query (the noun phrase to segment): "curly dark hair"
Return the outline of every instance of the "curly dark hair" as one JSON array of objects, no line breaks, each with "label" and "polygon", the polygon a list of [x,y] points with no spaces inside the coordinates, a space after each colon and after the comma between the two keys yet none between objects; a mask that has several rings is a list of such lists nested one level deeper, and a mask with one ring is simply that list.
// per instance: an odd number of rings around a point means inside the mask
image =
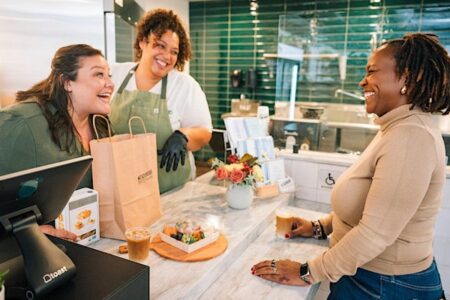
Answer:
[{"label": "curly dark hair", "polygon": [[417,106],[426,112],[441,112],[444,116],[450,112],[450,59],[446,50],[440,43],[438,38],[435,34],[417,33],[410,33],[405,35],[400,39],[396,39],[385,42],[386,48],[392,51],[396,64],[396,72],[399,77],[406,75],[405,85],[407,89],[407,94],[408,100],[411,105],[411,109]]},{"label": "curly dark hair", "polygon": [[156,9],[149,12],[139,20],[136,30],[138,31],[134,45],[135,55],[135,60],[138,61],[142,58],[142,51],[139,45],[140,42],[147,38],[152,34],[159,38],[168,30],[172,31],[178,35],[179,39],[179,51],[175,68],[182,72],[185,64],[191,57],[191,45],[187,34],[183,26],[179,17],[171,10],[160,9]]},{"label": "curly dark hair", "polygon": [[[103,56],[101,51],[85,44],[75,44],[59,48],[52,59],[50,75],[45,79],[37,83],[27,90],[23,91],[18,91],[16,95],[16,101],[19,102],[32,99],[36,101],[42,110],[49,126],[53,141],[57,144],[59,148],[70,153],[77,150],[83,151],[84,150],[74,148],[77,132],[68,109],[72,104],[69,93],[65,90],[64,85],[68,80],[75,81],[77,77],[80,66],[80,60],[85,57],[90,57],[99,55]],[[108,135],[107,125],[105,121],[99,120],[95,122],[100,136],[104,137]],[[92,114],[89,118],[92,130],[93,118]]]}]

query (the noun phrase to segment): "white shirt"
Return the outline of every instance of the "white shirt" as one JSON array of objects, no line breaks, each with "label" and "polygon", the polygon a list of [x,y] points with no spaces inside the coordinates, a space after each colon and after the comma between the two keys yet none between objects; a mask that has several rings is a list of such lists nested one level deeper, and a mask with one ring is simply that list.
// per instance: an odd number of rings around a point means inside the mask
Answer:
[{"label": "white shirt", "polygon": [[[166,94],[169,117],[173,131],[182,128],[187,128],[200,127],[205,128],[212,132],[212,124],[211,117],[206,97],[200,86],[192,76],[174,69],[168,73],[167,89]],[[137,64],[129,61],[129,63],[116,63],[111,66],[112,79],[115,84],[115,89],[114,96],[131,68]],[[134,73],[125,88],[127,90],[132,91],[137,89]],[[162,79],[153,88],[148,91],[157,94],[161,94]]]},{"label": "white shirt", "polygon": [[[175,70],[171,70],[168,75],[166,94],[169,117],[171,123],[172,129],[200,127],[205,128],[212,132],[212,124],[211,117],[206,97],[200,86],[193,77],[188,74]],[[114,97],[117,91],[124,80],[130,69],[134,67],[137,63],[131,62],[125,63],[116,63],[111,65],[112,79],[115,85]],[[189,151],[188,155],[191,166],[191,180],[195,179],[196,169],[193,154]],[[137,90],[135,75],[133,74],[128,83],[125,89],[130,91]],[[162,79],[153,88],[148,91],[157,94],[161,94]]]}]

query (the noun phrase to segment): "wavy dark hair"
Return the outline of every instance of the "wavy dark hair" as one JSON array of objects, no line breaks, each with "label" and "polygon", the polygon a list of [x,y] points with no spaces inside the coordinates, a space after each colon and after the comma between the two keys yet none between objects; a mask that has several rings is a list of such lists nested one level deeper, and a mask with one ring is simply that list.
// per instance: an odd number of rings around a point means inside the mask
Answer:
[{"label": "wavy dark hair", "polygon": [[[103,56],[101,51],[85,44],[76,44],[59,48],[52,59],[50,75],[45,79],[37,83],[27,90],[17,92],[16,99],[19,102],[32,99],[36,101],[42,110],[45,117],[48,123],[53,141],[62,149],[70,153],[77,150],[74,146],[78,133],[74,125],[68,109],[73,106],[69,93],[65,90],[64,85],[68,80],[75,81],[77,77],[81,59],[85,57],[90,57],[99,55]],[[104,137],[108,135],[107,123],[99,117],[96,121],[96,126],[100,136]],[[93,128],[93,115],[89,116],[91,131]]]},{"label": "wavy dark hair", "polygon": [[392,51],[396,64],[396,73],[399,78],[404,74],[406,77],[405,85],[407,89],[407,94],[408,100],[411,105],[411,109],[417,106],[426,112],[436,113],[439,112],[446,116],[450,111],[450,59],[446,50],[440,43],[438,38],[435,34],[419,33],[409,33],[400,39],[396,39],[385,42],[386,48]]},{"label": "wavy dark hair", "polygon": [[179,51],[175,68],[182,72],[185,64],[191,57],[191,46],[189,38],[185,30],[179,17],[171,10],[160,9],[156,9],[150,11],[140,19],[136,28],[137,34],[134,45],[135,55],[135,60],[138,61],[142,58],[142,50],[139,45],[140,42],[148,38],[151,34],[155,34],[159,39],[168,30],[175,32],[179,38]]}]

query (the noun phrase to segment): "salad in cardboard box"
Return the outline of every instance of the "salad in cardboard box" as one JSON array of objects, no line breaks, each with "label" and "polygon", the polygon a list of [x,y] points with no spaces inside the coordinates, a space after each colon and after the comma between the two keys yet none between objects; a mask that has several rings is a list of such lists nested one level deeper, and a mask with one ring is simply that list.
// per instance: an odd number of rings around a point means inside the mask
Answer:
[{"label": "salad in cardboard box", "polygon": [[219,233],[214,227],[202,226],[196,222],[192,221],[181,221],[174,224],[166,224],[161,235],[161,240],[185,252],[190,253],[216,241],[219,237]]}]

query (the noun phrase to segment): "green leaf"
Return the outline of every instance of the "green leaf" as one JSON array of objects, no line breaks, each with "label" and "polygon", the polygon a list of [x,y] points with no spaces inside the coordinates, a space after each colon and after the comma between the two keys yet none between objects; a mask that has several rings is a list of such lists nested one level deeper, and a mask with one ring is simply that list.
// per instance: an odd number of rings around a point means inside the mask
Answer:
[{"label": "green leaf", "polygon": [[9,270],[9,269],[6,270],[0,273],[0,289],[2,285],[3,287],[3,285],[5,281],[6,275],[8,274]]}]

